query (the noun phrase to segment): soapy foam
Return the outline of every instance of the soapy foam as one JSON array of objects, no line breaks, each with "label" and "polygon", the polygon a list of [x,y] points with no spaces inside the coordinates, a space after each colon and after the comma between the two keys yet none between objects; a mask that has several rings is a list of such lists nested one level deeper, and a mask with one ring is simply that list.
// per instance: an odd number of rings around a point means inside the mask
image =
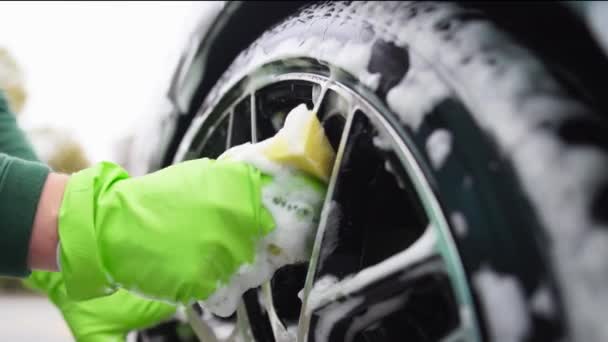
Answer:
[{"label": "soapy foam", "polygon": [[462,238],[466,237],[466,236],[468,232],[468,225],[465,216],[460,212],[456,211],[456,212],[451,213],[450,218],[455,232],[458,237]]},{"label": "soapy foam", "polygon": [[531,323],[526,308],[526,301],[522,286],[517,279],[511,276],[496,273],[488,267],[484,267],[479,271],[474,274],[473,281],[482,300],[482,305],[489,327],[489,333],[492,341],[510,342],[523,341],[528,335]]},{"label": "soapy foam", "polygon": [[363,303],[364,299],[361,297],[352,298],[338,306],[328,308],[323,310],[323,314],[321,315],[317,324],[317,329],[315,329],[315,341],[330,341],[330,334],[333,329],[332,329],[335,325],[339,321],[355,308]]},{"label": "soapy foam", "polygon": [[432,165],[436,169],[440,169],[449,155],[451,151],[452,147],[452,136],[448,130],[444,129],[438,129],[432,133],[427,140],[426,145],[426,150]]},{"label": "soapy foam", "polygon": [[386,100],[390,108],[393,112],[398,114],[398,118],[405,124],[410,125],[414,130],[418,130],[424,119],[438,104],[452,95],[452,91],[441,81],[431,66],[415,53],[410,52],[410,69],[404,78],[394,87],[387,93]]},{"label": "soapy foam", "polygon": [[426,258],[432,254],[437,240],[437,231],[430,225],[420,238],[409,248],[359,272],[345,277],[339,280],[332,276],[326,276],[318,280],[313,286],[308,296],[308,300],[307,313],[310,314],[315,309],[346,295],[354,293],[386,275],[398,273],[402,269],[404,265],[410,265]]},{"label": "soapy foam", "polygon": [[233,313],[237,306],[241,296],[246,290],[259,286],[265,281],[271,278],[272,274],[281,266],[306,260],[309,256],[309,246],[319,219],[314,215],[319,212],[324,197],[313,190],[308,189],[304,184],[296,184],[290,175],[280,174],[275,174],[275,181],[263,189],[262,202],[275,220],[276,226],[274,230],[258,242],[256,256],[253,264],[243,265],[230,280],[227,284],[220,284],[217,290],[206,300],[201,305],[219,316],[227,316]]},{"label": "soapy foam", "polygon": [[543,285],[538,287],[530,299],[529,304],[533,312],[543,317],[551,318],[555,316],[556,312],[555,304],[550,289],[545,285]]},{"label": "soapy foam", "polygon": [[[247,290],[258,286],[272,277],[273,273],[279,268],[285,265],[307,260],[310,254],[310,248],[318,222],[318,216],[324,199],[324,195],[310,188],[302,178],[295,177],[298,171],[273,162],[264,156],[263,152],[268,144],[264,142],[256,144],[247,143],[228,150],[220,159],[227,159],[244,162],[254,166],[263,172],[272,176],[274,181],[262,189],[262,203],[272,216],[276,225],[274,230],[258,242],[254,262],[240,267],[227,284],[219,284],[215,293],[201,303],[203,307],[220,316],[228,316],[234,312],[243,293]],[[283,134],[295,135],[302,133],[297,130],[284,130]],[[292,135],[287,141],[298,142]]]}]

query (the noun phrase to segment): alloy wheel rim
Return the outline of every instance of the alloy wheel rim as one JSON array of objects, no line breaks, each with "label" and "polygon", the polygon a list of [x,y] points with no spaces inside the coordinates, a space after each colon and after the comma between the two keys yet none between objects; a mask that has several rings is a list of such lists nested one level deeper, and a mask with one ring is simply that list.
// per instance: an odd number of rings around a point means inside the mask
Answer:
[{"label": "alloy wheel rim", "polygon": [[[366,287],[391,277],[403,277],[404,294],[408,284],[428,273],[440,273],[446,276],[455,302],[459,325],[452,328],[442,337],[442,341],[481,341],[482,331],[469,284],[444,212],[432,184],[432,178],[404,132],[388,111],[376,97],[346,74],[306,59],[294,59],[268,64],[258,69],[231,86],[224,96],[206,100],[180,145],[175,162],[201,157],[201,152],[219,126],[218,122],[225,122],[230,133],[234,128],[237,108],[249,108],[252,143],[261,140],[257,123],[260,115],[258,103],[262,94],[274,85],[307,84],[311,87],[311,99],[316,111],[324,111],[324,115],[341,115],[344,120],[344,127],[340,135],[336,151],[336,160],[330,181],[302,292],[302,304],[296,330],[283,324],[272,301],[272,288],[269,282],[261,287],[265,307],[274,338],[276,342],[290,336],[297,337],[297,341],[312,340],[318,341],[330,336],[333,331],[318,333],[320,324],[332,325],[315,316],[315,311],[325,309],[333,303],[341,303],[334,311],[348,311],[348,307],[356,308],[354,301]],[[335,209],[334,195],[354,121],[361,116],[367,118],[383,141],[384,148],[393,153],[417,196],[428,219],[428,225],[417,239],[406,248],[378,263],[360,270],[357,274],[339,279],[321,291],[314,287],[323,276],[319,274],[319,259],[324,250]],[[250,320],[242,302],[238,310],[236,328],[245,339],[252,339]],[[201,324],[206,325],[202,330],[213,331],[213,324],[200,320],[192,326],[200,334]],[[235,144],[232,134],[226,134],[226,148]],[[191,322],[199,317],[189,309]],[[407,306],[407,297],[399,304]],[[232,333],[225,340],[233,339],[236,334]],[[311,331],[311,317],[315,328]],[[400,302],[393,298],[393,304]]]}]

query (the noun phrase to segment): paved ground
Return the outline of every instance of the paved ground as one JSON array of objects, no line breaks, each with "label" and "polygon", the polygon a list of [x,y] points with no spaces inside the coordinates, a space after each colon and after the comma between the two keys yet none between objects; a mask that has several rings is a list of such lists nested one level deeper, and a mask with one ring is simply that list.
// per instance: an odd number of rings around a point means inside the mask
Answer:
[{"label": "paved ground", "polygon": [[45,341],[46,342],[65,342],[73,340],[65,323],[64,323],[58,310],[49,302],[45,298],[33,296],[11,296],[4,294],[0,294],[0,341],[31,342]]}]

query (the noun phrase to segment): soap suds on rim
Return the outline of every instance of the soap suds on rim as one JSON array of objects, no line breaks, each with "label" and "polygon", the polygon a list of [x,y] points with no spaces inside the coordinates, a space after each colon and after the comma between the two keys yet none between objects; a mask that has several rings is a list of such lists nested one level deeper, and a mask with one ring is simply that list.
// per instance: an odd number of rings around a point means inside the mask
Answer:
[{"label": "soap suds on rim", "polygon": [[410,53],[410,69],[403,79],[387,93],[386,99],[389,106],[392,111],[397,114],[402,123],[409,125],[415,130],[418,130],[424,119],[427,114],[431,113],[436,106],[451,95],[451,91],[438,77],[433,68],[415,53]]},{"label": "soap suds on rim", "polygon": [[450,153],[452,148],[452,136],[450,132],[445,129],[437,129],[431,134],[427,140],[426,145],[426,150],[432,165],[433,165],[434,169],[440,169],[443,165],[446,159]]},{"label": "soap suds on rim", "polygon": [[462,238],[466,237],[466,236],[468,232],[468,225],[465,217],[461,212],[455,211],[450,214],[451,223],[452,223],[454,230],[454,231],[458,237]]},{"label": "soap suds on rim", "polygon": [[524,341],[529,332],[531,323],[526,308],[527,305],[523,289],[517,279],[512,276],[496,273],[488,267],[482,267],[482,269],[474,274],[473,278],[473,282],[477,289],[480,296],[482,307],[489,326],[489,333],[492,341],[511,342]]},{"label": "soap suds on rim", "polygon": [[[270,160],[263,154],[265,143],[255,144],[247,143],[228,150],[220,159],[225,158],[230,160],[248,163],[265,173],[273,176],[273,181],[262,188],[262,202],[265,208],[269,211],[275,222],[275,229],[258,241],[255,258],[252,264],[242,265],[226,284],[218,284],[217,290],[208,298],[200,303],[203,307],[220,316],[228,316],[235,311],[242,295],[246,290],[256,287],[271,278],[273,273],[279,268],[285,265],[307,260],[310,254],[310,249],[319,218],[318,218],[324,199],[324,194],[310,187],[308,181],[300,177],[294,177],[299,172],[289,167],[277,164]],[[295,135],[287,140],[291,142],[296,141],[300,132],[296,130],[287,130],[282,133]]]},{"label": "soap suds on rim", "polygon": [[308,305],[306,309],[309,314],[313,310],[337,299],[353,293],[380,278],[384,275],[397,273],[402,269],[404,265],[410,265],[433,254],[437,240],[437,232],[432,226],[428,226],[420,238],[409,248],[402,251],[384,260],[357,273],[345,277],[339,280],[331,275],[325,276],[315,283],[308,296]]},{"label": "soap suds on rim", "polygon": [[532,296],[529,303],[532,311],[544,317],[550,318],[555,316],[556,312],[555,304],[550,289],[545,285],[543,285],[538,287]]}]

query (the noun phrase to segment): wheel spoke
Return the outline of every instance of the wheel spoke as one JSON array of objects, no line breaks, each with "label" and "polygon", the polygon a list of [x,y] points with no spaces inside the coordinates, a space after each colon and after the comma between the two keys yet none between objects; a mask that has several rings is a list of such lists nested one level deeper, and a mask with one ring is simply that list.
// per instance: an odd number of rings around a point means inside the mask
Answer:
[{"label": "wheel spoke", "polygon": [[241,300],[237,308],[237,323],[238,337],[234,339],[236,340],[248,342],[253,342],[254,340],[253,336],[251,335],[251,331],[250,322],[248,317],[247,312],[242,300]]},{"label": "wheel spoke", "polygon": [[427,268],[421,267],[426,263],[430,266],[434,266],[434,262],[439,255],[436,250],[436,245],[437,239],[435,229],[429,227],[421,237],[411,246],[402,252],[391,257],[376,265],[367,268],[328,287],[324,286],[311,289],[307,301],[307,315],[313,310],[339,298],[348,296],[360,291],[374,283],[396,274],[401,274],[408,278],[410,270],[417,271],[410,276],[418,276],[426,273],[431,267]]},{"label": "wheel spoke", "polygon": [[252,143],[256,143],[257,141],[257,118],[256,99],[255,92],[252,92],[250,96],[250,106],[251,122],[251,126],[252,132],[251,130]]},{"label": "wheel spoke", "polygon": [[186,318],[191,326],[196,336],[202,341],[220,342],[225,341],[232,341],[238,333],[235,322],[233,321],[226,321],[215,316],[209,311],[204,309],[197,309],[195,304],[185,308],[185,312]]},{"label": "wheel spoke", "polygon": [[266,303],[266,308],[270,322],[273,333],[275,337],[275,341],[278,341],[277,337],[286,336],[287,331],[278,316],[275,309],[272,294],[272,290],[270,282],[266,282],[266,283],[262,285],[262,291],[265,303]]},{"label": "wheel spoke", "polygon": [[234,115],[234,109],[233,109],[229,111],[229,116],[228,121],[229,119],[228,127],[228,131],[226,145],[226,149],[230,148],[232,146],[231,141],[232,143],[232,139],[233,125],[235,113]]},{"label": "wheel spoke", "polygon": [[203,320],[201,318],[192,306],[186,306],[186,317],[194,332],[200,341],[218,342],[217,338],[212,328]]},{"label": "wheel spoke", "polygon": [[[446,279],[444,273],[445,269],[442,260],[436,254],[432,253],[428,257],[403,269],[395,268],[393,273],[387,272],[373,281],[364,281],[357,275],[330,286],[326,292],[322,293],[319,297],[327,300],[311,312],[311,324],[308,338],[317,342],[338,340],[343,341],[351,341],[356,340],[356,336],[366,332],[374,334],[374,329],[378,340],[394,340],[397,336],[401,338],[408,325],[411,325],[412,315],[421,306],[420,298],[424,299],[429,290],[437,289],[436,284],[428,280]],[[431,301],[424,301],[424,305],[430,305],[441,310],[446,310],[445,301],[438,304]],[[397,321],[402,322],[396,328],[391,322]],[[430,239],[421,241],[421,244],[427,243]],[[409,336],[415,340],[421,336]],[[383,266],[377,264],[374,268]],[[317,295],[312,292],[311,297]],[[327,293],[331,297],[324,297]]]},{"label": "wheel spoke", "polygon": [[308,312],[307,305],[309,293],[313,285],[317,264],[321,250],[324,233],[328,224],[335,213],[335,207],[331,200],[335,189],[338,173],[350,131],[355,113],[353,109],[349,113],[342,133],[336,155],[331,177],[328,186],[327,193],[321,214],[319,226],[316,235],[310,260],[302,296],[302,304],[298,326],[297,341],[303,341],[308,329],[310,316],[305,313]]},{"label": "wheel spoke", "polygon": [[181,143],[179,145],[175,155],[173,159],[173,163],[177,163],[186,160],[188,157],[188,155],[192,148],[195,141],[194,139],[198,132],[198,128],[200,128],[205,121],[206,117],[199,115],[192,120],[191,126],[197,129],[190,129],[185,133]]},{"label": "wheel spoke", "polygon": [[451,331],[440,341],[445,342],[452,342],[469,341],[473,341],[478,338],[478,333],[474,325],[472,307],[465,305],[460,304],[459,317],[460,323],[458,327]]},{"label": "wheel spoke", "polygon": [[[272,295],[272,290],[270,281],[267,281],[261,286],[260,291],[262,292],[265,306],[272,331],[273,335],[275,336],[275,340],[277,340],[277,336],[282,336],[286,333],[286,329],[281,322],[275,310]],[[257,120],[256,97],[254,92],[250,96],[250,100],[251,106],[250,106],[252,130],[251,134],[252,138],[252,143],[256,143],[258,138],[257,135]]]},{"label": "wheel spoke", "polygon": [[319,110],[327,92],[329,86],[331,82],[332,81],[328,80],[322,86],[319,94],[314,100],[313,98],[314,104],[313,112],[317,114]]}]

